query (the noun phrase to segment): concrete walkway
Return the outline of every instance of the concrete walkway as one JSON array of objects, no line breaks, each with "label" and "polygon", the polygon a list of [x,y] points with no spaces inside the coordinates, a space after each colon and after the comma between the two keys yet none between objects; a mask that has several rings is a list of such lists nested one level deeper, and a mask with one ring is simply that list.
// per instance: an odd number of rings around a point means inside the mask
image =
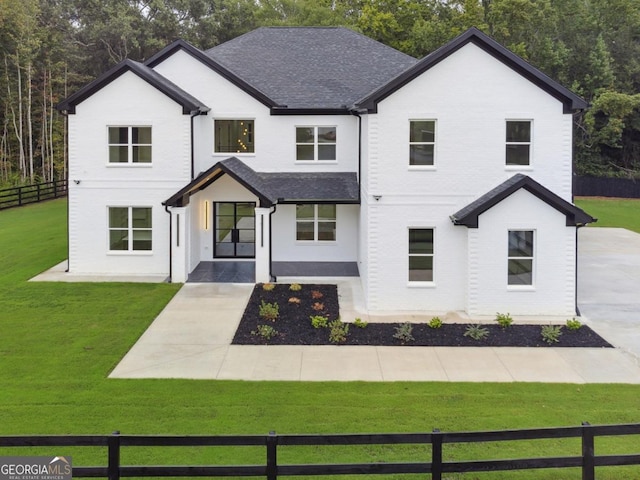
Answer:
[{"label": "concrete walkway", "polygon": [[[640,284],[640,235],[618,229],[590,229],[580,231],[580,304],[588,324],[618,348],[612,349],[583,348],[437,347],[297,346],[242,346],[230,344],[253,286],[244,284],[185,284],[111,374],[111,378],[180,378],[203,379],[316,381],[432,381],[507,382],[618,383],[640,384],[640,335],[638,331],[640,306],[637,294]],[[362,296],[354,279],[340,279],[337,283],[344,319],[361,315]],[[621,253],[605,255],[604,251]]]}]

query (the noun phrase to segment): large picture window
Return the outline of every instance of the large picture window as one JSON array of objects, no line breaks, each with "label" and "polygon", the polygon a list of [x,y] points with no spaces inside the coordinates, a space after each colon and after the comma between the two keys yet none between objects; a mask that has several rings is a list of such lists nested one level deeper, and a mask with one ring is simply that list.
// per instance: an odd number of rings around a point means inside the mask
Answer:
[{"label": "large picture window", "polygon": [[337,223],[336,216],[336,205],[317,205],[305,204],[303,205],[296,205],[296,240],[301,241],[336,241],[336,227]]},{"label": "large picture window", "polygon": [[510,230],[508,233],[508,285],[533,285],[534,234],[533,230]]},{"label": "large picture window", "polygon": [[296,161],[336,161],[336,156],[337,128],[334,126],[327,127],[312,126],[308,127],[296,127]]},{"label": "large picture window", "polygon": [[434,276],[434,229],[422,228],[419,229],[413,228],[409,230],[409,243],[408,247],[409,259],[409,282],[433,282]]},{"label": "large picture window", "polygon": [[148,251],[152,250],[152,208],[148,207],[109,207],[109,251]]},{"label": "large picture window", "polygon": [[516,121],[506,121],[506,165],[519,166],[526,166],[530,165],[531,135],[531,121],[525,120],[520,120]]},{"label": "large picture window", "polygon": [[109,163],[151,163],[152,159],[152,148],[151,127],[127,126],[119,126],[117,127],[108,127],[109,157]]},{"label": "large picture window", "polygon": [[410,131],[409,146],[410,150],[409,163],[412,166],[433,166],[435,162],[435,128],[436,124],[435,120],[414,120],[410,122]]},{"label": "large picture window", "polygon": [[254,120],[214,120],[215,140],[215,144],[214,149],[215,153],[255,153],[254,134]]}]

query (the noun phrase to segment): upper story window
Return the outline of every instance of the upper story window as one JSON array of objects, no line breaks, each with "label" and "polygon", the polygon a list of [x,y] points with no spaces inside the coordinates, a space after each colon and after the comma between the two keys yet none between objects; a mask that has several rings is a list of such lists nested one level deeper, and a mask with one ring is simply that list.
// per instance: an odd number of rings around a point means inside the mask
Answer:
[{"label": "upper story window", "polygon": [[312,204],[296,205],[296,240],[301,241],[336,241],[336,227],[337,223],[336,216],[336,204],[330,204],[314,205]]},{"label": "upper story window", "polygon": [[151,127],[129,126],[121,126],[117,127],[108,127],[109,147],[109,163],[151,163],[152,159],[152,150]]},{"label": "upper story window", "polygon": [[527,120],[519,120],[515,121],[506,121],[506,165],[519,166],[526,166],[530,165],[531,135],[531,121]]},{"label": "upper story window", "polygon": [[508,233],[508,286],[523,285],[533,286],[534,235],[534,230],[510,230]]},{"label": "upper story window", "polygon": [[409,259],[409,265],[408,278],[410,282],[433,282],[434,278],[434,229],[426,228],[411,228],[409,231],[409,243],[408,247]]},{"label": "upper story window", "polygon": [[410,146],[409,165],[414,166],[433,166],[435,154],[435,128],[436,124],[435,120],[412,120],[410,123],[410,133],[409,144]]},{"label": "upper story window", "polygon": [[255,138],[254,120],[215,120],[214,123],[215,136],[214,153],[255,153]]},{"label": "upper story window", "polygon": [[296,127],[296,161],[336,161],[336,154],[337,128],[334,126],[325,127],[313,126],[307,127]]},{"label": "upper story window", "polygon": [[148,207],[109,207],[109,251],[148,251],[152,250],[152,208]]}]

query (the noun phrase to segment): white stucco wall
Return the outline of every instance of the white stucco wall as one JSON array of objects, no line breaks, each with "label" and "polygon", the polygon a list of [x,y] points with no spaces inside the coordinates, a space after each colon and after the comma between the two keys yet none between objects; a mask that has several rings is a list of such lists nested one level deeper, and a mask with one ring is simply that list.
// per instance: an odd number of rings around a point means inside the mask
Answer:
[{"label": "white stucco wall", "polygon": [[336,242],[318,242],[296,241],[296,210],[295,205],[278,205],[276,212],[273,216],[272,225],[272,236],[273,242],[272,247],[273,261],[319,261],[354,262],[358,260],[359,205],[337,205],[336,216]]},{"label": "white stucco wall", "polygon": [[[272,172],[277,171],[357,171],[358,133],[357,117],[349,115],[271,116],[269,108],[200,62],[184,52],[179,51],[154,68],[157,71],[190,93],[211,108],[209,115],[196,118],[196,174],[207,169],[216,162],[232,156],[238,157],[256,171]],[[296,162],[295,130],[296,126],[337,126],[337,161],[313,162]],[[214,154],[214,123],[215,119],[254,119],[255,135],[255,152],[246,154],[234,153]]]},{"label": "white stucco wall", "polygon": [[[472,247],[469,253],[469,313],[477,315],[493,315],[497,312],[524,315],[575,315],[576,227],[567,227],[565,216],[525,190],[519,190],[480,216],[478,229],[468,229],[469,242]],[[508,230],[534,230],[534,286],[507,286]]]},{"label": "white stucco wall", "polygon": [[[182,107],[174,102],[131,72],[127,72],[78,105],[75,114],[69,116],[69,173],[70,185],[69,208],[69,268],[72,273],[169,274],[169,217],[161,203],[189,181],[190,134],[189,115],[182,115]],[[108,225],[107,210],[109,206],[152,207],[152,234],[153,252],[108,252]],[[108,164],[108,126],[152,126],[152,164],[139,165]]]},{"label": "white stucco wall", "polygon": [[[368,306],[373,310],[423,310],[432,311],[467,310],[479,313],[489,310],[494,315],[498,306],[515,311],[520,299],[518,295],[504,296],[501,286],[493,296],[482,295],[472,304],[468,278],[468,252],[480,247],[472,236],[467,238],[466,228],[452,226],[449,216],[517,173],[525,173],[570,202],[571,195],[572,116],[564,113],[560,102],[473,44],[468,44],[379,103],[378,113],[368,115],[363,143],[367,145],[363,173],[363,215],[368,221],[367,241],[361,240],[363,260],[368,266],[368,284],[364,284]],[[407,284],[408,248],[407,230],[411,227],[435,228],[435,280],[433,285],[416,287]],[[409,120],[436,120],[435,165],[431,167],[409,167]],[[505,166],[505,133],[507,120],[530,120],[532,124],[531,165],[521,167]],[[574,267],[569,263],[561,272],[548,271],[541,279],[562,296],[551,301],[547,310],[569,311],[569,295]],[[530,224],[545,224],[550,208],[541,202],[530,204]],[[517,307],[519,311],[535,311],[538,299]],[[486,279],[482,282],[483,294],[496,288],[496,283]],[[490,265],[482,264],[474,275],[490,275]],[[494,225],[485,221],[478,231],[482,234]],[[548,244],[540,242],[541,255],[546,255]],[[560,237],[568,230],[562,226]]]}]

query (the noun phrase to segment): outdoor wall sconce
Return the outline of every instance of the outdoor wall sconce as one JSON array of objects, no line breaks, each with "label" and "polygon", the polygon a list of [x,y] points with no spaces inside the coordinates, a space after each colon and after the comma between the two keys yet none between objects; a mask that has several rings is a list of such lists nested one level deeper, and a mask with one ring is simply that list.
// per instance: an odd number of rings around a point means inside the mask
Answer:
[{"label": "outdoor wall sconce", "polygon": [[377,201],[379,201],[382,196],[383,195],[373,195],[373,198]]},{"label": "outdoor wall sconce", "polygon": [[76,185],[79,185],[81,182],[81,180],[77,179],[78,180],[73,180]]},{"label": "outdoor wall sconce", "polygon": [[204,225],[205,231],[209,231],[209,203],[208,201],[204,201]]}]

